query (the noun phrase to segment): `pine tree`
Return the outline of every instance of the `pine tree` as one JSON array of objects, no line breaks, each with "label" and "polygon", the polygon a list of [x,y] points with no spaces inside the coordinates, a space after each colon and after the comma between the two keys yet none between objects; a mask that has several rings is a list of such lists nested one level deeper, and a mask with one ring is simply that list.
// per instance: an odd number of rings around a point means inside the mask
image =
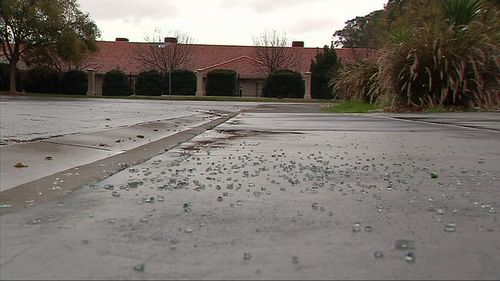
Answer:
[{"label": "pine tree", "polygon": [[312,81],[312,99],[330,99],[333,97],[332,86],[330,85],[330,81],[337,71],[339,67],[340,63],[334,48],[332,47],[325,46],[322,52],[318,53],[315,60],[311,63]]}]

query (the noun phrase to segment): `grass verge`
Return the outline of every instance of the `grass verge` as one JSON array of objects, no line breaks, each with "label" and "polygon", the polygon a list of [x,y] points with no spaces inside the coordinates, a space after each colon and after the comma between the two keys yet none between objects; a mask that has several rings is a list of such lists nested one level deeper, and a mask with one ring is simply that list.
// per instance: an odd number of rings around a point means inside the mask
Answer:
[{"label": "grass verge", "polygon": [[333,104],[323,109],[324,112],[337,113],[366,113],[379,112],[381,109],[380,105],[376,104],[371,104],[363,102],[351,101],[344,101],[337,104]]},{"label": "grass verge", "polygon": [[[324,103],[326,100],[315,100],[307,101],[303,99],[290,99],[286,98],[280,99],[275,98],[257,97],[242,97],[220,96],[201,96],[203,97],[195,96],[138,96],[140,95],[132,96],[98,96],[76,95],[52,94],[28,93],[20,93],[15,96],[49,97],[62,98],[91,98],[114,99],[122,99],[153,100],[161,100],[184,101],[220,101],[243,102],[258,102],[281,103]],[[9,93],[0,91],[0,95],[9,95]]]}]

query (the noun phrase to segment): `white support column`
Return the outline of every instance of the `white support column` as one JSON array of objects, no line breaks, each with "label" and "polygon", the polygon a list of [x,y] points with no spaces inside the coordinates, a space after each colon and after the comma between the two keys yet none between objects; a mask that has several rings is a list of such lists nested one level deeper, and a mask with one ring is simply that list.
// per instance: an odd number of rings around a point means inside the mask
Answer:
[{"label": "white support column", "polygon": [[205,90],[203,86],[203,73],[199,68],[196,72],[197,81],[196,96],[205,96]]},{"label": "white support column", "polygon": [[305,72],[304,75],[304,80],[305,92],[304,99],[307,100],[312,100],[311,91],[311,72]]},{"label": "white support column", "polygon": [[93,69],[89,69],[87,70],[88,74],[88,86],[87,95],[90,96],[94,96],[96,95],[95,82],[95,70]]}]

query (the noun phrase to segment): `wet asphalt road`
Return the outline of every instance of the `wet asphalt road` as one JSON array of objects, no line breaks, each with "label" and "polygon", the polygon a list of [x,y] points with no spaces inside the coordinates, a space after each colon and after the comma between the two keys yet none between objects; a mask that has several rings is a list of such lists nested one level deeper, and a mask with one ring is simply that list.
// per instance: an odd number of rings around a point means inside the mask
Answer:
[{"label": "wet asphalt road", "polygon": [[392,115],[333,115],[305,112],[287,113],[282,106],[277,112],[261,107],[253,112],[244,113],[178,147],[137,166],[131,167],[101,182],[88,185],[62,199],[0,217],[0,279],[496,279],[500,278],[499,206],[500,200],[500,133],[495,129],[500,119],[497,114],[474,115],[475,128],[394,119]]},{"label": "wet asphalt road", "polygon": [[8,96],[0,95],[0,145],[44,139],[78,133],[90,133],[108,129],[142,123],[190,116],[211,110],[218,110],[235,111],[245,108],[253,107],[257,103],[211,102],[206,102],[143,100],[90,99]]}]

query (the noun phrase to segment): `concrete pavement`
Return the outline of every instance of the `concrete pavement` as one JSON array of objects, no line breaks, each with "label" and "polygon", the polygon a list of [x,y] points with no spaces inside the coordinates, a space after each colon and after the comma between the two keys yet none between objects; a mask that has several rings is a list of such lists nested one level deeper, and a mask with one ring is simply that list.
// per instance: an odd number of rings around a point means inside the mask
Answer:
[{"label": "concrete pavement", "polygon": [[[31,177],[40,177],[34,180],[14,186],[0,193],[0,206],[4,207],[0,212],[0,216],[4,214],[21,210],[25,208],[29,208],[36,204],[41,204],[48,201],[58,199],[78,189],[82,186],[88,183],[101,181],[112,175],[129,167],[146,161],[166,151],[231,118],[234,114],[225,114],[221,117],[192,128],[186,129],[172,135],[167,136],[155,141],[148,140],[147,144],[136,146],[128,150],[113,154],[107,157],[91,152],[90,154],[99,160],[86,164],[79,163],[82,159],[71,162],[67,160],[66,165],[52,166],[45,168],[41,165],[34,167]],[[79,153],[79,149],[64,149],[58,154],[64,162],[65,157],[71,157]],[[31,150],[24,150],[22,155],[31,159],[32,155],[27,155]],[[39,143],[35,143],[30,146],[36,148],[44,147]],[[74,164],[75,162],[82,165],[72,167],[67,164]],[[25,175],[21,180],[27,180]],[[57,145],[66,145],[66,144],[57,143]],[[57,168],[61,171],[54,172]],[[78,140],[83,139],[79,136]]]},{"label": "concrete pavement", "polygon": [[[0,147],[0,191],[4,191],[16,186],[30,182],[68,169],[77,167],[129,151],[133,149],[193,128],[217,119],[221,114],[213,112],[205,114],[194,114],[186,117],[150,122],[85,134],[70,135],[42,140],[34,142],[22,143]],[[29,166],[25,168],[14,167],[18,163]]]},{"label": "concrete pavement", "polygon": [[[259,103],[209,102],[128,100],[84,99],[52,98],[46,97],[0,96],[1,117],[0,128],[0,192],[23,185],[22,189],[31,190],[33,194],[27,192],[18,197],[18,192],[10,191],[1,195],[0,203],[15,205],[9,211],[25,205],[24,201],[31,201],[35,197],[38,202],[53,199],[53,195],[57,193],[64,194],[79,187],[78,184],[85,183],[103,178],[128,166],[147,160],[147,157],[129,157],[131,151],[139,149],[148,149],[148,145],[161,140],[163,147],[157,154],[161,153],[165,148],[173,146],[194,136],[190,131],[200,132],[211,126],[212,122],[218,119],[222,122],[234,113],[254,106]],[[103,168],[100,160],[111,159],[118,154],[123,160],[119,166]],[[66,191],[61,193],[60,188],[64,177],[72,176],[71,181],[65,183]],[[51,192],[52,197],[38,187],[42,185],[44,190],[54,188],[59,192]],[[79,169],[93,167],[86,174]],[[157,156],[148,151],[149,157]],[[30,199],[24,200],[27,195]]]},{"label": "concrete pavement", "polygon": [[455,127],[473,129],[494,132],[500,132],[500,122],[498,119],[499,112],[486,112],[482,113],[466,112],[461,113],[435,113],[413,114],[396,114],[382,113],[372,114],[372,116],[378,116],[416,123],[433,124],[443,126]]},{"label": "concrete pavement", "polygon": [[[316,113],[312,110],[288,110],[284,106],[275,106],[276,112],[266,106],[244,113],[145,163],[128,168],[102,181],[87,185],[58,200],[36,205],[22,211],[0,216],[0,279],[498,279],[500,258],[499,230],[500,136],[495,126],[500,120],[499,115],[474,115],[474,129],[461,126],[466,120],[453,126],[394,118],[386,115],[336,115]],[[446,117],[457,120],[461,114]]]},{"label": "concrete pavement", "polygon": [[85,134],[98,132],[115,128],[126,127],[136,124],[141,124],[181,118],[214,110],[234,112],[247,108],[253,107],[259,103],[216,102],[204,101],[178,101],[144,100],[81,98],[58,98],[50,97],[10,96],[0,95],[0,145],[40,140],[73,134]]}]

